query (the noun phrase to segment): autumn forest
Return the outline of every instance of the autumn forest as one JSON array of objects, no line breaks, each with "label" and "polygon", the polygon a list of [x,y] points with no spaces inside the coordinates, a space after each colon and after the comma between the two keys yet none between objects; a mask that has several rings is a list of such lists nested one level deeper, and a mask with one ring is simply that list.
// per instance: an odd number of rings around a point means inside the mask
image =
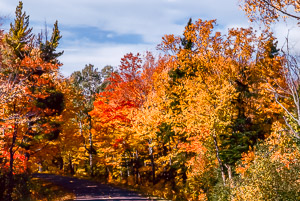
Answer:
[{"label": "autumn forest", "polygon": [[[59,58],[64,52],[56,51],[62,37],[57,20],[49,36],[46,31],[39,34],[34,34],[29,22],[29,15],[24,11],[22,2],[16,7],[15,18],[7,32],[1,30],[0,39],[0,200],[35,200],[31,182],[33,173],[39,172],[88,178],[112,184],[129,186],[150,195],[172,200],[300,200],[300,73],[299,58],[288,41],[279,41],[272,32],[270,26],[282,22],[300,24],[300,1],[288,0],[240,0],[239,3],[250,21],[260,24],[259,28],[248,27],[228,29],[226,33],[219,33],[216,28],[217,20],[189,19],[182,35],[165,35],[157,46],[157,52],[129,53],[122,58],[118,67],[106,66],[99,69],[91,64],[65,78],[60,72],[61,64]],[[284,47],[278,46],[278,42],[285,43]]]}]

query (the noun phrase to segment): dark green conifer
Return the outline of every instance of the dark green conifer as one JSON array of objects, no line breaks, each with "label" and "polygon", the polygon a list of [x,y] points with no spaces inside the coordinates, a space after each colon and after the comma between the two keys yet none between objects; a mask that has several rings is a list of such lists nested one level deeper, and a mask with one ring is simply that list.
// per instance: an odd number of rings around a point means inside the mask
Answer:
[{"label": "dark green conifer", "polygon": [[56,48],[58,47],[59,43],[59,41],[62,37],[58,28],[58,21],[56,21],[54,25],[50,41],[47,37],[47,32],[45,29],[45,42],[41,41],[43,40],[43,34],[40,34],[38,39],[39,47],[39,48],[41,52],[41,57],[45,62],[58,63],[60,62],[56,59],[63,54],[63,50],[62,52],[56,52]]}]

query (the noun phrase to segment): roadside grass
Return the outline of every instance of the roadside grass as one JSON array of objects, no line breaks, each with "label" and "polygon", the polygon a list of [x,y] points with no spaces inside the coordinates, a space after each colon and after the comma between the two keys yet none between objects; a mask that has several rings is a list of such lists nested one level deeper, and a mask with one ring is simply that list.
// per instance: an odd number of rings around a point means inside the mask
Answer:
[{"label": "roadside grass", "polygon": [[75,195],[70,191],[62,187],[55,185],[52,183],[42,179],[38,178],[32,178],[31,180],[30,193],[31,191],[30,200],[35,201],[70,201],[75,199]]}]

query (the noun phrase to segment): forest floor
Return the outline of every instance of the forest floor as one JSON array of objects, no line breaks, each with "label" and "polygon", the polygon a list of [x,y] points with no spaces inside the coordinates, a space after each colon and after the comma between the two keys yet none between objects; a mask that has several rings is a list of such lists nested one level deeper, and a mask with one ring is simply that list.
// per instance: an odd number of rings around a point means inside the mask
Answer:
[{"label": "forest floor", "polygon": [[154,200],[158,199],[152,199],[148,197],[148,198],[136,192],[111,186],[107,184],[103,184],[95,181],[93,181],[71,177],[62,176],[51,174],[44,174],[38,173],[33,175],[33,177],[43,179],[47,181],[51,182],[56,185],[60,186],[73,192],[76,196],[75,200],[95,201],[97,200],[102,201],[106,200],[111,201],[127,201],[132,200],[137,201]]}]

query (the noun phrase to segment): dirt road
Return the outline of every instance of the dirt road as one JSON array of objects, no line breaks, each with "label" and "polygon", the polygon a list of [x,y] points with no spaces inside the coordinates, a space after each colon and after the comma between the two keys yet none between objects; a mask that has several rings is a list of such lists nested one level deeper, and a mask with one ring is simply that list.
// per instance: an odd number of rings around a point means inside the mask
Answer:
[{"label": "dirt road", "polygon": [[105,201],[103,200],[114,201],[127,201],[131,200],[138,201],[152,200],[142,196],[135,192],[119,188],[113,187],[109,185],[83,179],[74,178],[55,175],[49,174],[34,174],[33,177],[41,178],[49,181],[55,184],[63,187],[72,191],[76,196],[76,200],[94,201],[98,200]]}]

